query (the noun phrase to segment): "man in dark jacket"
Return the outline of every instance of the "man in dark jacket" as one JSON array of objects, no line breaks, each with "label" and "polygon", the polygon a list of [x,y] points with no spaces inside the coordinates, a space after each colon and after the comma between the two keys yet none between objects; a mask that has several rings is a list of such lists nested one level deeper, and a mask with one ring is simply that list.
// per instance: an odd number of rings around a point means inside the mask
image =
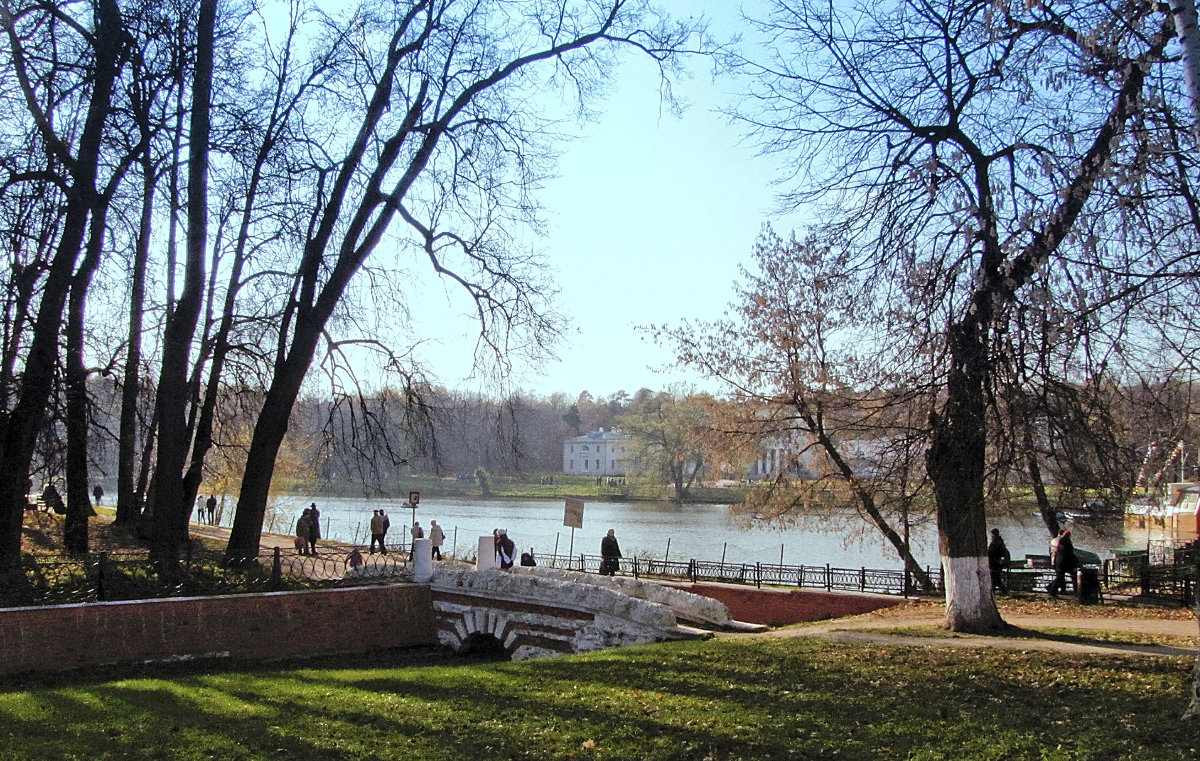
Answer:
[{"label": "man in dark jacket", "polygon": [[498,535],[496,542],[496,549],[500,568],[505,569],[512,568],[514,564],[515,547],[515,543],[507,534],[506,529],[500,529]]},{"label": "man in dark jacket", "polygon": [[1063,529],[1051,545],[1052,563],[1055,573],[1055,577],[1049,589],[1051,596],[1055,597],[1066,588],[1066,579],[1070,578],[1072,589],[1076,588],[1074,573],[1077,567],[1077,562],[1070,530]]},{"label": "man in dark jacket", "polygon": [[993,589],[1003,593],[1007,592],[1004,573],[1009,564],[1011,557],[998,529],[994,528],[991,531],[991,540],[987,549],[992,585]]},{"label": "man in dark jacket", "polygon": [[601,543],[601,553],[602,559],[600,570],[600,575],[614,575],[619,569],[619,561],[622,556],[618,542],[615,537],[615,530],[610,528]]}]

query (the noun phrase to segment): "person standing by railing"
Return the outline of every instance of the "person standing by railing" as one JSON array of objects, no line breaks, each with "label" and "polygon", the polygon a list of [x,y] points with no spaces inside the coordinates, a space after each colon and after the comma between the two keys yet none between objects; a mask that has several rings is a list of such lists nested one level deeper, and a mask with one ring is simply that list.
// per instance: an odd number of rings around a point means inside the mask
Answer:
[{"label": "person standing by railing", "polygon": [[622,556],[618,542],[615,536],[615,530],[610,528],[601,542],[601,552],[602,560],[599,573],[602,575],[608,575],[613,576],[619,569],[620,560]]},{"label": "person standing by railing", "polygon": [[1055,577],[1049,589],[1051,597],[1057,597],[1059,592],[1065,591],[1067,577],[1071,579],[1073,589],[1077,589],[1074,573],[1077,566],[1077,562],[1070,530],[1065,529],[1051,542],[1052,563],[1055,573]]},{"label": "person standing by railing", "polygon": [[501,569],[513,568],[515,557],[515,543],[507,534],[506,529],[499,529],[496,544],[496,548]]},{"label": "person standing by railing", "polygon": [[316,542],[321,537],[319,520],[320,516],[319,509],[314,501],[310,507],[310,522],[308,538],[309,550],[309,554],[314,556],[317,555]]},{"label": "person standing by railing", "polygon": [[297,521],[295,530],[296,536],[296,547],[301,555],[308,555],[307,549],[311,532],[311,508],[305,508]]},{"label": "person standing by railing", "polygon": [[371,541],[369,553],[374,554],[377,543],[382,554],[387,554],[385,542],[387,527],[386,523],[387,519],[382,509],[376,509],[370,521]]},{"label": "person standing by railing", "polygon": [[440,547],[444,543],[445,535],[443,530],[436,520],[431,520],[430,531],[431,550],[432,558],[440,561],[442,558]]},{"label": "person standing by railing", "polygon": [[988,546],[987,551],[993,589],[1003,593],[1007,591],[1004,575],[1011,560],[1011,555],[998,529],[994,527],[991,531],[991,540]]}]

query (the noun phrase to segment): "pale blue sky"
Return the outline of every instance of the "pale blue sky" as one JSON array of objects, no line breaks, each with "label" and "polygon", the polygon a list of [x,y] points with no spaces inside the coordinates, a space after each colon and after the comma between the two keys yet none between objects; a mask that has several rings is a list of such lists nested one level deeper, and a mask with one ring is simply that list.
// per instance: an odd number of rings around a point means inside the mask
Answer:
[{"label": "pale blue sky", "polygon": [[[648,387],[655,390],[692,379],[685,374],[654,372],[673,358],[635,329],[638,324],[678,324],[683,318],[716,319],[728,307],[739,264],[747,261],[762,224],[769,221],[783,233],[797,223],[773,215],[775,167],[741,142],[741,130],[714,110],[728,102],[729,82],[712,83],[707,62],[697,64],[694,78],[676,84],[691,106],[681,118],[660,105],[655,68],[647,61],[632,59],[622,64],[614,90],[601,104],[602,118],[581,127],[580,137],[564,149],[557,178],[540,194],[550,220],[549,237],[539,245],[556,271],[562,311],[573,321],[559,349],[560,359],[539,371],[520,367],[513,386],[540,394],[590,392],[597,397]],[[443,335],[440,347],[425,345],[442,382],[453,388],[476,388],[477,384],[466,380],[475,326],[465,319],[448,324],[440,316],[426,315],[426,335]],[[719,3],[718,32],[728,32],[737,12]],[[711,16],[706,2],[679,0],[672,5],[700,7]]]}]

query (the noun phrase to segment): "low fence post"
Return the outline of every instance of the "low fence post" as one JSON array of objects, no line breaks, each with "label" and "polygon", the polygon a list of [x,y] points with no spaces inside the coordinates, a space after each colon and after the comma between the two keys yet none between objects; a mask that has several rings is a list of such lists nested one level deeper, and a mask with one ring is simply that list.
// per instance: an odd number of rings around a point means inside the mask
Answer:
[{"label": "low fence post", "polygon": [[831,566],[827,563],[825,566],[825,585],[826,591],[832,591],[832,585]]},{"label": "low fence post", "polygon": [[688,569],[687,574],[690,582],[694,584],[696,583],[695,559],[689,559],[688,565]]},{"label": "low fence post", "polygon": [[281,547],[274,547],[273,552],[273,559],[270,586],[271,591],[278,591],[281,586]]},{"label": "low fence post", "polygon": [[639,572],[639,558],[635,557],[633,559],[633,575],[635,579],[638,579],[640,575]]},{"label": "low fence post", "polygon": [[755,576],[756,588],[761,588],[762,584],[761,566],[761,562],[756,562],[755,567]]},{"label": "low fence post", "polygon": [[865,591],[866,583],[866,571],[865,567],[860,566],[859,592]]}]

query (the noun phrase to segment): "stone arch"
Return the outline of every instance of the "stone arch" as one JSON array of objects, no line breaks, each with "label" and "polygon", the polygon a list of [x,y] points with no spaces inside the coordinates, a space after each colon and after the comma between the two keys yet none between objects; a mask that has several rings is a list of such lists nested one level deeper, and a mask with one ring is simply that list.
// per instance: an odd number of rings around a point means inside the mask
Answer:
[{"label": "stone arch", "polygon": [[490,633],[472,633],[460,645],[457,654],[485,659],[497,659],[512,660],[512,655],[500,640]]},{"label": "stone arch", "polygon": [[[511,656],[510,641],[510,632],[512,624],[509,618],[501,612],[487,607],[477,606],[469,606],[460,609],[449,616],[451,626],[439,629],[439,639],[457,653],[464,654],[479,648],[502,650]],[[491,645],[488,640],[494,642],[495,646]]]}]

